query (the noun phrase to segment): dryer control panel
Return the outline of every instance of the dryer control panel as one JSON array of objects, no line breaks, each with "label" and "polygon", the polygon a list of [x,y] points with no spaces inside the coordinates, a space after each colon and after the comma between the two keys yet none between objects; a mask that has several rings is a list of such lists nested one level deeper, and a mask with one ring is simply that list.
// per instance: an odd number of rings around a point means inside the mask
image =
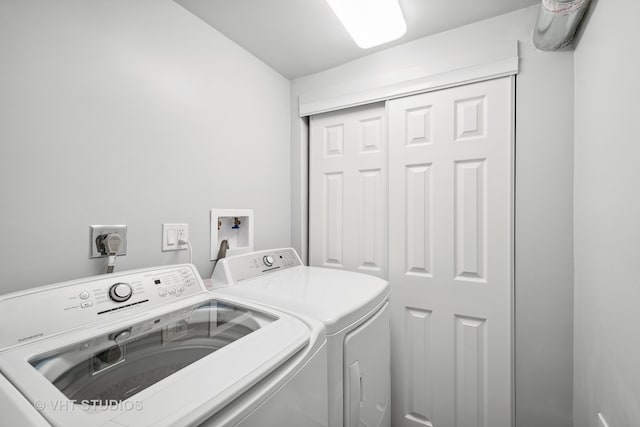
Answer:
[{"label": "dryer control panel", "polygon": [[[31,289],[26,291],[0,296],[0,349],[70,330],[126,313],[128,315],[172,302],[176,300],[207,291],[194,265],[179,265],[109,274]],[[25,313],[32,313],[28,317]]]},{"label": "dryer control panel", "polygon": [[227,286],[246,280],[265,275],[275,271],[279,271],[303,265],[301,260],[294,248],[281,248],[249,253],[221,259],[215,269],[212,278],[212,288]]}]

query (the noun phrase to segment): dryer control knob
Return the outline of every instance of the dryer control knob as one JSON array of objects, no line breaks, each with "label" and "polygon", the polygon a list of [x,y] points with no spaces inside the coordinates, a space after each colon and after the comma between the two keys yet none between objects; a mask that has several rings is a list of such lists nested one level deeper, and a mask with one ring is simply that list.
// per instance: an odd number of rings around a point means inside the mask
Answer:
[{"label": "dryer control knob", "polygon": [[131,287],[129,284],[120,282],[122,283],[117,283],[111,286],[109,290],[109,297],[115,302],[122,302],[126,301],[131,297],[133,292]]},{"label": "dryer control knob", "polygon": [[264,256],[263,259],[264,264],[268,267],[271,267],[273,264],[273,257],[266,255],[268,256]]}]

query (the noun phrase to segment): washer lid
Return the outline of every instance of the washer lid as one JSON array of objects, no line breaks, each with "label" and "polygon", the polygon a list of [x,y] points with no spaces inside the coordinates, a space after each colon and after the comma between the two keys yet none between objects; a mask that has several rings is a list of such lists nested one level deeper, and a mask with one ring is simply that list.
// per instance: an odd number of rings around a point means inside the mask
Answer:
[{"label": "washer lid", "polygon": [[263,304],[291,312],[310,316],[323,322],[328,335],[335,333],[351,325],[372,311],[388,297],[389,285],[387,281],[366,274],[315,267],[297,266],[233,284],[229,287],[216,289],[217,292],[239,296]]},{"label": "washer lid", "polygon": [[[135,316],[97,327],[89,327],[31,342],[0,352],[0,370],[38,411],[49,422],[55,425],[75,426],[98,425],[138,426],[143,425],[164,426],[197,424],[216,413],[248,390],[272,372],[279,369],[298,352],[310,344],[311,333],[308,327],[294,317],[265,308],[258,309],[232,298],[212,298],[207,292],[170,306],[174,311],[167,311],[167,307],[150,309],[144,316]],[[88,350],[87,343],[101,345],[105,336],[119,346],[136,346],[145,340],[153,341],[155,329],[165,348],[172,347],[174,351],[163,351],[169,363],[184,364],[181,346],[187,351],[204,347],[212,338],[224,341],[223,346],[128,397],[103,399],[84,393],[65,393],[47,377],[58,378],[72,371]],[[144,362],[159,363],[153,352],[161,350],[150,347],[150,352],[142,352],[137,360],[132,350],[122,361],[113,360],[112,367],[105,366],[104,372],[94,372],[97,381],[100,374],[120,380],[120,386],[126,386],[126,375],[118,376],[117,370],[126,365],[128,357],[139,369],[145,369]],[[231,325],[248,325],[255,323],[246,333],[227,337]],[[130,335],[118,342],[117,333],[130,330]],[[194,324],[192,336],[184,325],[187,320]],[[206,335],[201,341],[198,333],[206,329]],[[109,360],[100,359],[100,363],[109,364]],[[225,313],[219,313],[223,302]],[[71,368],[64,371],[65,362]],[[237,312],[227,313],[231,309]]]}]

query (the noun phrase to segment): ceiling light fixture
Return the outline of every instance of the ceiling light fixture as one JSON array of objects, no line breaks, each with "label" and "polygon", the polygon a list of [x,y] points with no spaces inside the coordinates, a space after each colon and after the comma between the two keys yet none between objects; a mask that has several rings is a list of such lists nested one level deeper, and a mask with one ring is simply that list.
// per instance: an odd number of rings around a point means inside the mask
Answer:
[{"label": "ceiling light fixture", "polygon": [[358,46],[364,49],[379,45],[399,38],[406,33],[406,23],[397,0],[326,0]]}]

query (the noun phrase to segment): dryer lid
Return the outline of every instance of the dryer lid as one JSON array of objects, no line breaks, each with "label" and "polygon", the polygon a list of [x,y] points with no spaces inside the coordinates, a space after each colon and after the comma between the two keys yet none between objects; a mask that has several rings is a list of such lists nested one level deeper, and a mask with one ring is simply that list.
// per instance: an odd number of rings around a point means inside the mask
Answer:
[{"label": "dryer lid", "polygon": [[387,299],[389,294],[389,285],[387,281],[366,274],[316,267],[297,266],[237,283],[225,288],[217,289],[217,291],[238,296],[279,309],[311,317],[324,323],[327,335],[333,334],[353,324],[370,313]]}]

